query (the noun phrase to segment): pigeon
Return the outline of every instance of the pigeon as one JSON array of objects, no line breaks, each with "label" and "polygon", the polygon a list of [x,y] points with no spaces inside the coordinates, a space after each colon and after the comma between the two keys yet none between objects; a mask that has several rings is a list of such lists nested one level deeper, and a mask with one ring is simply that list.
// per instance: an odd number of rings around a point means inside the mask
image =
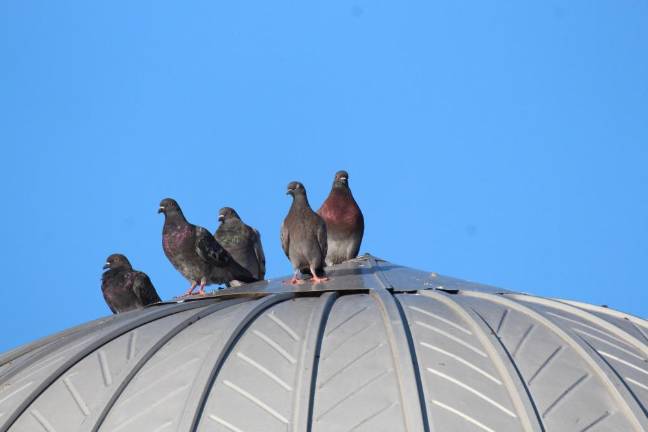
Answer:
[{"label": "pigeon", "polygon": [[327,266],[338,264],[357,257],[363,237],[364,227],[364,220],[363,215],[353,196],[348,184],[349,174],[345,171],[338,171],[335,175],[333,185],[327,198],[317,212],[326,222],[328,239],[328,250],[326,258]]},{"label": "pigeon", "polygon": [[289,284],[300,284],[304,282],[296,277],[299,272],[311,274],[313,283],[319,283],[328,280],[324,275],[324,266],[327,249],[327,236],[326,225],[322,218],[314,212],[309,205],[304,184],[294,181],[288,184],[287,193],[293,197],[293,201],[289,211],[281,226],[281,241],[283,250],[293,266],[294,272]]},{"label": "pigeon", "polygon": [[225,207],[219,210],[219,215],[218,219],[221,223],[214,235],[216,240],[232,257],[235,261],[251,273],[256,280],[263,280],[265,275],[265,257],[261,242],[260,233],[255,229],[245,224],[235,210],[229,207]]},{"label": "pigeon", "polygon": [[205,228],[191,224],[185,218],[181,209],[176,201],[168,197],[161,201],[158,212],[166,215],[162,235],[162,241],[164,253],[175,268],[192,284],[184,295],[192,295],[196,285],[200,284],[199,294],[204,294],[206,284],[226,284],[233,280],[248,282],[256,281],[254,277],[245,269],[235,262],[229,253],[216,241],[211,233]]},{"label": "pigeon", "polygon": [[103,269],[106,270],[102,275],[102,282],[101,287],[104,298],[111,311],[115,314],[142,308],[147,305],[162,302],[148,276],[144,273],[133,269],[128,259],[123,254],[112,254],[107,259]]}]

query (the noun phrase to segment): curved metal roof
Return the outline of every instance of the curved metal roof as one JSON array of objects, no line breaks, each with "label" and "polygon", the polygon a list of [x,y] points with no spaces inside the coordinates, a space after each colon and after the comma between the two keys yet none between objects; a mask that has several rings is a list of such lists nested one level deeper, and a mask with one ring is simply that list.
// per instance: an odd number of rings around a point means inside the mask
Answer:
[{"label": "curved metal roof", "polygon": [[156,305],[144,310],[108,317],[65,331],[0,356],[0,431],[231,431],[584,431],[648,431],[648,321],[605,308],[521,294],[410,269],[365,256],[333,268],[330,283],[292,287],[278,281],[262,282],[221,291],[203,299]]}]

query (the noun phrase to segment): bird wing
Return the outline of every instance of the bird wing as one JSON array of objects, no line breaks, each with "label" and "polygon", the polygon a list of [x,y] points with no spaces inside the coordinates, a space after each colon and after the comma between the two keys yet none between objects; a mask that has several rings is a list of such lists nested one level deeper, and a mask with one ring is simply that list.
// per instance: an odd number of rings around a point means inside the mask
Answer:
[{"label": "bird wing", "polygon": [[327,239],[327,233],[326,224],[321,217],[317,216],[319,220],[317,226],[317,239],[324,259],[327,255],[328,246]]},{"label": "bird wing", "polygon": [[140,272],[137,272],[132,288],[135,294],[138,298],[143,306],[155,303],[162,302],[148,276],[144,273]]},{"label": "bird wing", "polygon": [[255,235],[254,248],[254,252],[256,256],[258,264],[259,273],[258,274],[260,280],[263,280],[265,275],[266,270],[265,265],[265,256],[261,241],[259,230],[253,229]]},{"label": "bird wing", "polygon": [[205,228],[200,227],[196,227],[196,231],[195,250],[199,257],[210,264],[218,266],[223,266],[229,262],[231,258],[229,254],[225,250]]},{"label": "bird wing", "polygon": [[289,252],[289,247],[290,241],[289,236],[289,232],[286,226],[286,222],[285,219],[281,226],[281,228],[280,235],[282,248],[286,256],[290,259]]}]

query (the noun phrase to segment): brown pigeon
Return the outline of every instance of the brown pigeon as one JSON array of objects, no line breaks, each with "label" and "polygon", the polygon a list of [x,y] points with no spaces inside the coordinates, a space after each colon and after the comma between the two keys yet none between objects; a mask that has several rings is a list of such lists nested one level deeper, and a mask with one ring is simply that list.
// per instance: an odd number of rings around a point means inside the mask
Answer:
[{"label": "brown pigeon", "polygon": [[160,202],[158,213],[164,213],[165,219],[162,236],[163,249],[167,257],[174,267],[192,284],[184,295],[191,295],[197,284],[201,284],[199,294],[204,294],[206,284],[224,284],[234,280],[245,282],[252,282],[256,279],[245,269],[239,265],[223,247],[219,245],[210,232],[204,228],[189,223],[184,216],[177,202],[169,197]]},{"label": "brown pigeon", "polygon": [[288,184],[287,194],[292,195],[293,201],[289,211],[281,227],[281,241],[283,250],[293,266],[294,273],[290,283],[296,285],[304,282],[297,278],[298,272],[306,273],[310,272],[313,283],[319,283],[328,280],[324,275],[324,267],[327,248],[327,235],[325,222],[311,208],[308,202],[305,188],[301,183],[294,181]]},{"label": "brown pigeon", "polygon": [[265,258],[260,236],[259,232],[255,229],[245,224],[235,210],[229,207],[225,207],[219,210],[219,215],[218,219],[221,223],[214,235],[215,239],[222,247],[226,249],[235,261],[251,273],[256,280],[263,280],[265,275]]},{"label": "brown pigeon", "polygon": [[106,270],[102,275],[102,282],[101,287],[104,298],[111,311],[115,314],[142,308],[150,304],[162,302],[148,276],[144,273],[133,269],[128,259],[123,254],[112,254],[107,259],[103,269]]},{"label": "brown pigeon", "polygon": [[364,220],[363,215],[353,196],[348,184],[349,174],[345,171],[338,171],[335,176],[332,188],[328,196],[317,213],[326,221],[328,240],[328,251],[325,262],[328,266],[341,263],[350,259],[357,257],[363,237],[364,227]]}]

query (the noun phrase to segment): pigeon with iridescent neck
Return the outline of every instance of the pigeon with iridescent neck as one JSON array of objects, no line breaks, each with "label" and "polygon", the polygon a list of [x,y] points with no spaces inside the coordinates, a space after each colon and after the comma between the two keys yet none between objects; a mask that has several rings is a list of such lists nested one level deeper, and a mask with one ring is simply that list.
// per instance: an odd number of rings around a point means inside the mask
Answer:
[{"label": "pigeon with iridescent neck", "polygon": [[265,275],[265,256],[261,242],[260,233],[255,229],[245,224],[235,210],[229,207],[225,207],[219,210],[219,215],[218,219],[221,223],[214,235],[215,239],[222,247],[226,249],[235,261],[244,268],[249,271],[256,280],[263,280]]},{"label": "pigeon with iridescent neck", "polygon": [[116,314],[132,310],[141,309],[147,305],[162,302],[149,278],[145,273],[133,269],[128,259],[123,254],[112,254],[107,259],[103,268],[105,271],[102,275],[102,282],[101,287],[104,298],[111,311]]},{"label": "pigeon with iridescent neck", "polygon": [[345,171],[338,171],[335,176],[331,191],[317,213],[326,221],[327,231],[328,250],[326,258],[326,265],[338,264],[357,257],[364,233],[364,220],[363,215],[353,196],[348,184],[349,174]]},{"label": "pigeon with iridescent neck", "polygon": [[296,277],[300,273],[311,273],[313,283],[320,283],[329,279],[324,276],[325,259],[327,251],[327,236],[326,225],[320,216],[312,210],[308,202],[305,187],[300,183],[294,181],[288,184],[287,193],[293,197],[293,201],[289,211],[281,227],[281,241],[283,250],[293,266],[294,273],[290,283],[296,285],[304,282]]}]

